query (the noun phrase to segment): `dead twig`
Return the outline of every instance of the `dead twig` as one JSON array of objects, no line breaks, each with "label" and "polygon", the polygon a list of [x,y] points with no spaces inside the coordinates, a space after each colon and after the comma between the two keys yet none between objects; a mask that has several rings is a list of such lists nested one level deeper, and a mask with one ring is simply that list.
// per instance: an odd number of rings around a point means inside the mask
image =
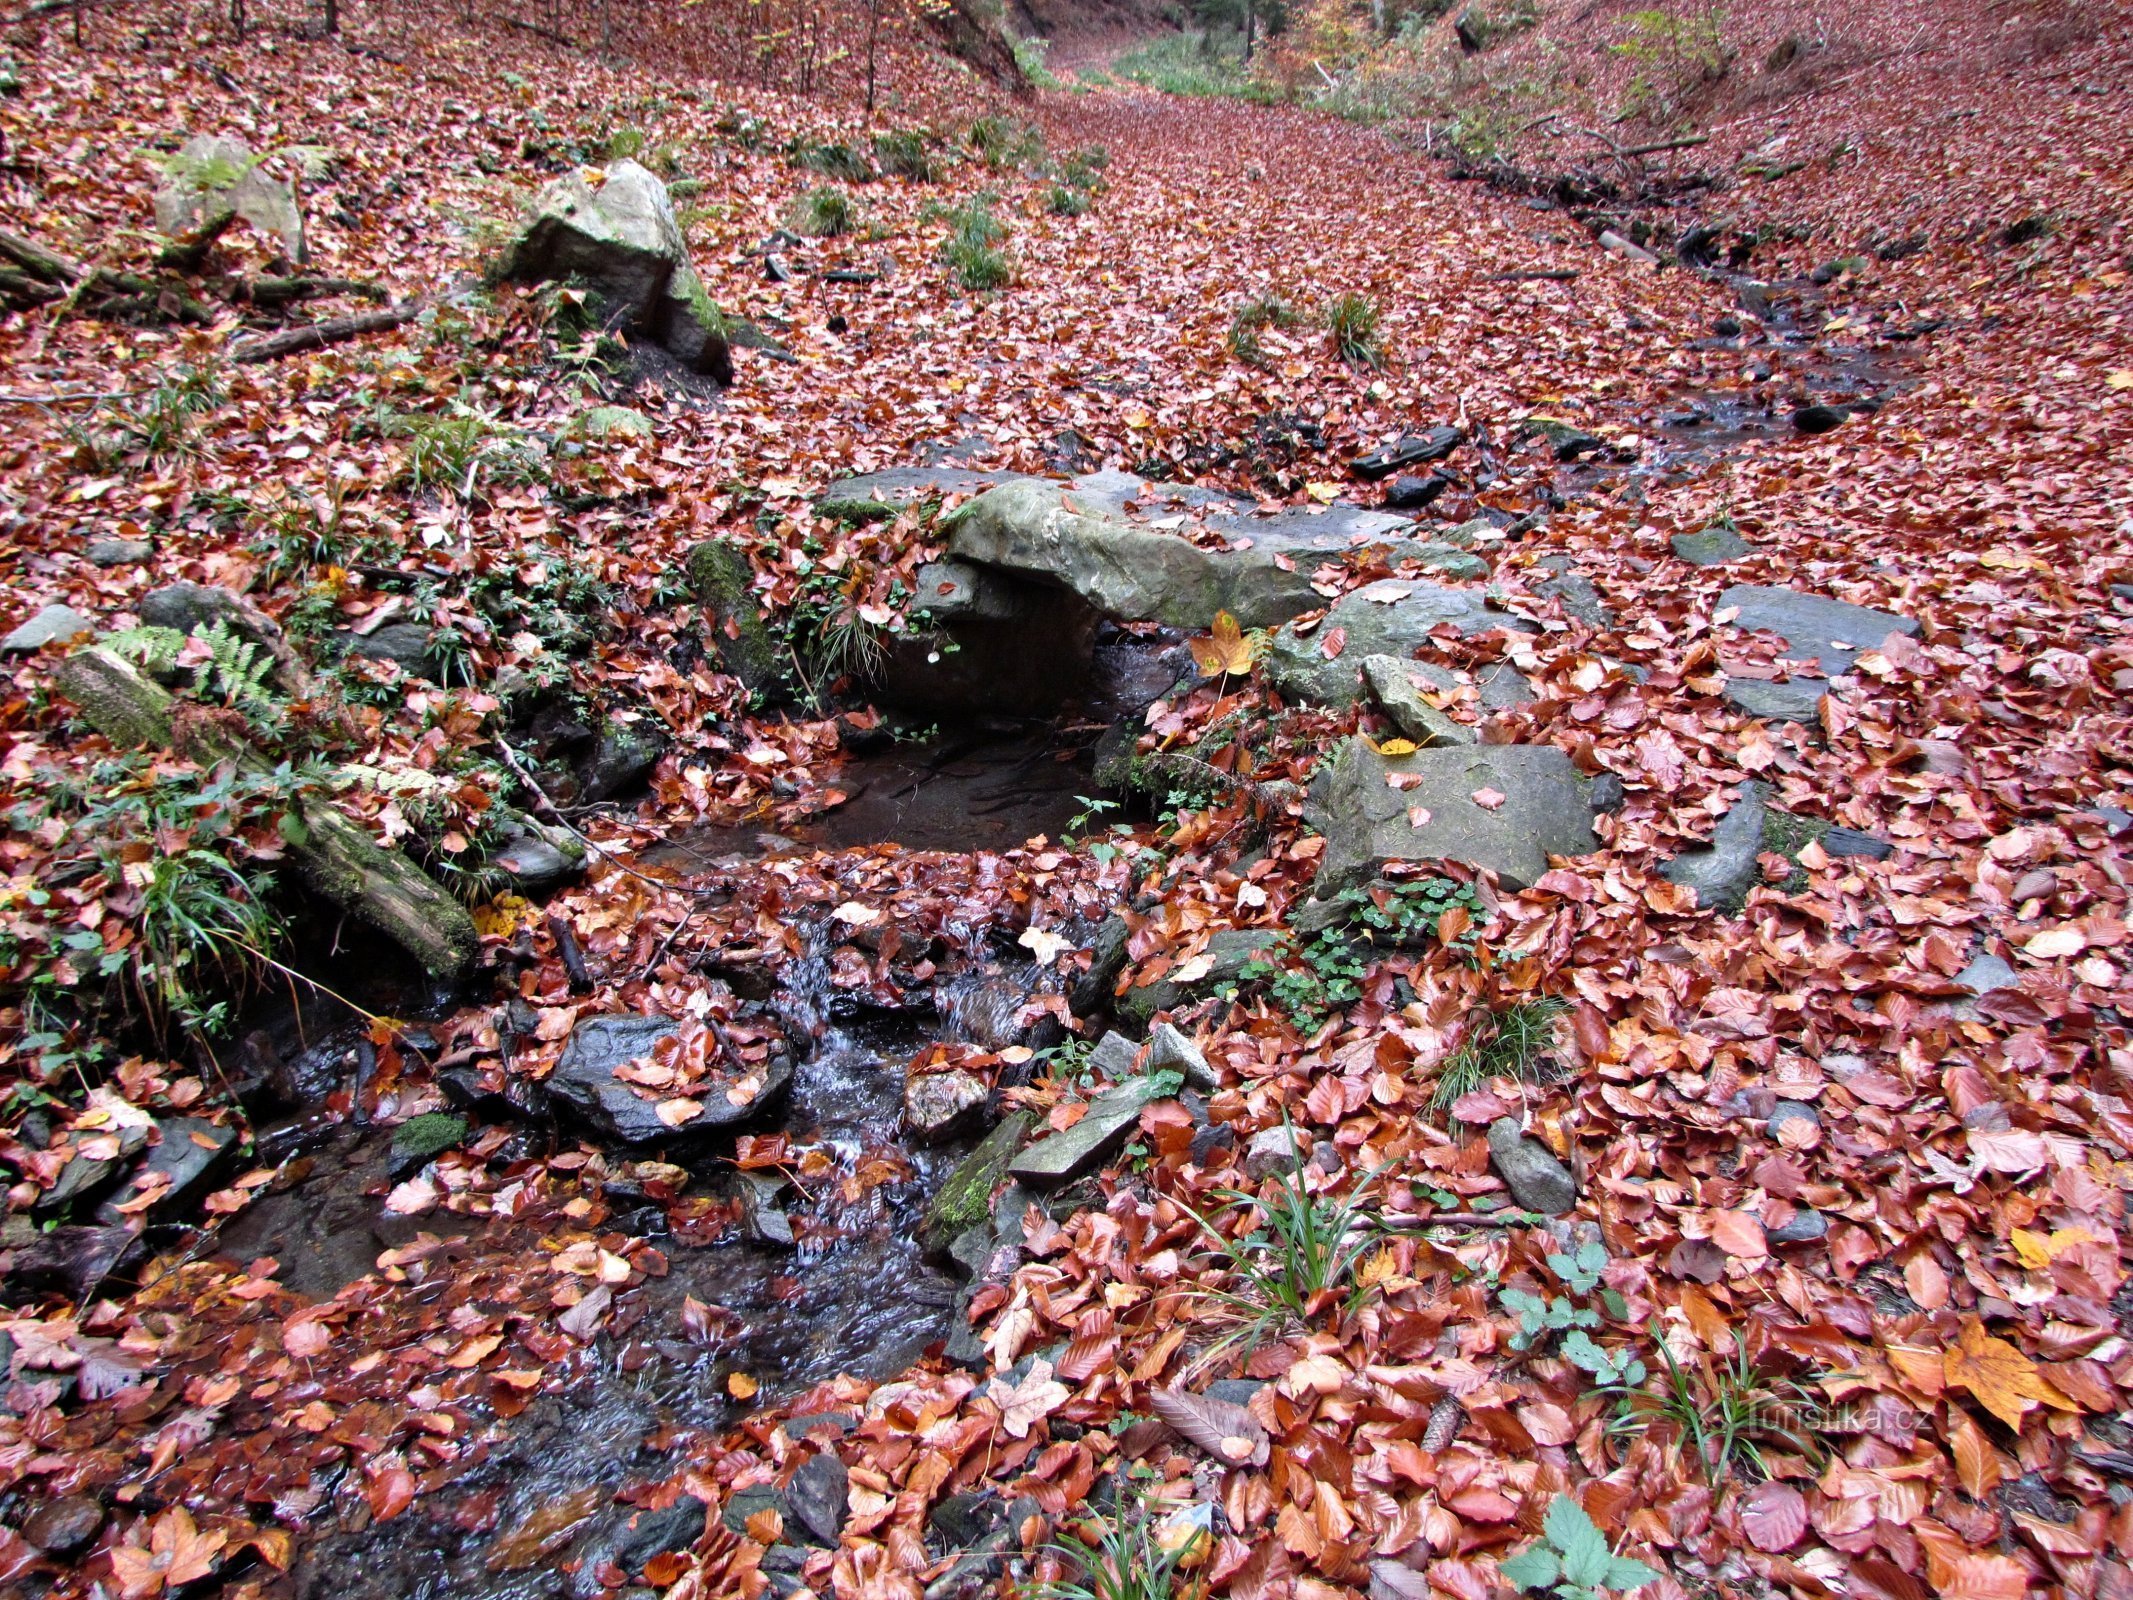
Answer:
[{"label": "dead twig", "polygon": [[412,321],[426,309],[429,302],[416,300],[378,311],[363,313],[291,329],[247,341],[232,348],[230,360],[242,364],[270,361],[292,354],[321,349],[374,332],[390,330]]}]

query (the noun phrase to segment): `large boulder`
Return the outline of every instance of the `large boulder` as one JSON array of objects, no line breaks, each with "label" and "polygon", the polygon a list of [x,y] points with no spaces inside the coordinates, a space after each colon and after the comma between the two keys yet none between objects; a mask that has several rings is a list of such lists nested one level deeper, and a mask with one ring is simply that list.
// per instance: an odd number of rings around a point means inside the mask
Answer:
[{"label": "large boulder", "polygon": [[817,513],[844,521],[865,522],[888,516],[911,505],[955,495],[974,495],[1014,479],[1014,474],[944,465],[940,466],[895,468],[843,478],[832,483],[815,499]]},{"label": "large boulder", "polygon": [[153,200],[158,231],[173,240],[199,234],[233,216],[278,242],[290,261],[300,264],[307,258],[301,211],[292,184],[269,177],[260,168],[261,161],[243,141],[226,135],[193,136],[165,163],[163,180]]},{"label": "large boulder", "polygon": [[690,261],[686,241],[664,183],[638,163],[625,159],[609,165],[597,190],[576,170],[552,182],[536,197],[528,223],[500,261],[500,276],[517,281],[583,280],[601,299],[603,313],[657,342],[687,369],[729,384],[732,370],[725,320],[712,303]]},{"label": "large boulder", "polygon": [[734,545],[721,539],[708,539],[691,548],[683,562],[690,585],[707,614],[722,667],[754,694],[771,703],[791,697],[792,689],[789,652],[766,620],[761,600],[755,588],[753,568],[746,555]]},{"label": "large boulder", "polygon": [[1787,657],[1807,663],[1816,676],[1795,677],[1783,684],[1740,678],[1729,683],[1727,697],[1749,713],[1775,719],[1813,721],[1828,678],[1849,671],[1860,652],[1877,646],[1892,633],[1915,635],[1920,627],[1914,619],[1793,589],[1737,584],[1720,594],[1718,608],[1737,610],[1732,626],[1745,630],[1768,630],[1785,640]]},{"label": "large boulder", "polygon": [[1448,860],[1491,871],[1510,889],[1526,888],[1548,870],[1550,856],[1579,856],[1599,849],[1585,783],[1565,753],[1550,744],[1432,748],[1403,757],[1386,757],[1357,738],[1346,742],[1313,784],[1306,816],[1327,840],[1315,891],[1321,897],[1367,880],[1390,862]]},{"label": "large boulder", "polygon": [[601,1136],[630,1145],[692,1141],[755,1118],[789,1088],[793,1072],[789,1056],[775,1053],[764,1066],[734,1076],[725,1093],[716,1088],[694,1095],[701,1110],[676,1126],[658,1115],[659,1100],[617,1076],[618,1069],[651,1057],[660,1041],[680,1031],[673,1021],[655,1016],[609,1015],[583,1018],[576,1023],[546,1084],[552,1096],[579,1111]]},{"label": "large boulder", "polygon": [[[1463,549],[1414,537],[1415,525],[1403,518],[1350,505],[1287,509],[1261,516],[1253,504],[1204,491],[1151,484],[1126,474],[1105,472],[1065,482],[1025,478],[1009,480],[979,495],[943,519],[950,556],[1069,589],[1105,616],[1201,630],[1225,610],[1246,627],[1273,627],[1323,603],[1311,579],[1317,567],[1365,553],[1390,565],[1409,561],[1467,576],[1485,574],[1487,566]],[[1225,541],[1221,547],[1196,542],[1182,531],[1188,522]]]},{"label": "large boulder", "polygon": [[[1429,644],[1434,630],[1447,624],[1464,636],[1501,628],[1532,631],[1532,623],[1488,608],[1483,592],[1388,578],[1347,594],[1308,634],[1286,625],[1275,635],[1264,668],[1267,683],[1290,698],[1338,708],[1352,705],[1362,692],[1360,674],[1365,663],[1375,655],[1407,659]],[[1531,695],[1507,668],[1490,676],[1483,697],[1507,704]],[[1444,689],[1455,681],[1442,667],[1417,667],[1417,673]],[[1340,644],[1332,656],[1327,653],[1337,638]]]}]

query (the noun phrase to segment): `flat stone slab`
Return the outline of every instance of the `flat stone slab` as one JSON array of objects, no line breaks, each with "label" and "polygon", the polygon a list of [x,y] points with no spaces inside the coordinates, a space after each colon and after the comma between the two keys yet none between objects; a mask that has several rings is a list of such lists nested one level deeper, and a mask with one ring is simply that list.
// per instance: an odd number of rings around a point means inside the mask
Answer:
[{"label": "flat stone slab", "polygon": [[151,1208],[157,1215],[183,1204],[200,1190],[239,1141],[237,1129],[196,1118],[176,1117],[158,1121],[158,1142],[149,1149],[145,1161],[98,1211],[97,1220],[107,1224],[121,1224],[129,1214],[120,1208],[151,1196]]},{"label": "flat stone slab", "polygon": [[1719,522],[1694,532],[1675,533],[1670,540],[1671,551],[1681,560],[1699,567],[1721,565],[1741,558],[1751,553],[1753,547],[1731,527]]},{"label": "flat stone slab", "polygon": [[1764,845],[1765,804],[1761,784],[1751,781],[1741,787],[1738,798],[1719,823],[1707,848],[1685,852],[1664,866],[1663,875],[1669,882],[1695,890],[1700,908],[1737,909],[1760,876],[1759,857]]},{"label": "flat stone slab", "polygon": [[890,515],[908,505],[953,494],[974,495],[1007,482],[1020,480],[1021,475],[947,466],[896,468],[835,480],[815,499],[816,512],[844,520],[865,520]]},{"label": "flat stone slab", "polygon": [[1320,898],[1374,876],[1390,861],[1449,860],[1492,871],[1510,889],[1526,888],[1548,870],[1550,856],[1579,856],[1598,849],[1586,785],[1565,753],[1550,744],[1427,749],[1405,757],[1386,757],[1357,738],[1346,742],[1313,785],[1306,816],[1328,841],[1314,891]]},{"label": "flat stone slab", "polygon": [[[1532,631],[1530,622],[1489,609],[1483,592],[1389,578],[1354,591],[1333,606],[1322,621],[1307,634],[1285,625],[1274,637],[1264,668],[1267,682],[1286,696],[1336,708],[1351,706],[1362,693],[1360,673],[1369,657],[1384,656],[1407,659],[1429,644],[1432,630],[1447,623],[1464,636],[1499,628]],[[1416,671],[1446,689],[1455,681],[1443,668],[1427,669],[1418,664]],[[1329,658],[1325,651],[1337,632],[1340,640],[1339,654]]]},{"label": "flat stone slab", "polygon": [[1820,699],[1829,689],[1828,680],[1820,678],[1798,678],[1783,682],[1729,677],[1725,692],[1727,699],[1741,710],[1770,721],[1787,721],[1812,724],[1818,720]]},{"label": "flat stone slab", "polygon": [[52,604],[44,607],[16,627],[0,641],[0,652],[24,653],[36,650],[52,643],[66,643],[95,632],[95,621],[65,604]]},{"label": "flat stone slab", "polygon": [[1116,1086],[1092,1103],[1083,1118],[1067,1131],[1051,1135],[1021,1153],[1009,1164],[1008,1173],[1019,1181],[1037,1188],[1057,1187],[1097,1169],[1125,1142],[1130,1131],[1137,1123],[1141,1109],[1157,1097],[1156,1085],[1141,1077]]},{"label": "flat stone slab", "polygon": [[1718,609],[1738,608],[1732,626],[1745,630],[1768,630],[1785,639],[1788,657],[1816,666],[1825,677],[1848,672],[1861,652],[1879,645],[1891,632],[1914,635],[1920,630],[1916,620],[1793,589],[1736,584],[1719,596]]},{"label": "flat stone slab", "polygon": [[[1392,514],[1344,504],[1318,508],[1291,507],[1263,516],[1253,504],[1199,489],[1149,483],[1128,474],[1105,472],[1065,482],[1020,477],[991,488],[955,511],[946,522],[949,556],[1069,589],[1106,616],[1203,630],[1224,610],[1247,627],[1274,627],[1324,603],[1310,583],[1317,567],[1365,552],[1390,565],[1411,561],[1456,575],[1483,575],[1487,564],[1453,544],[1414,538],[1415,524]],[[1227,541],[1224,548],[1196,542],[1185,534],[1194,525]]]},{"label": "flat stone slab", "polygon": [[778,1054],[758,1070],[762,1081],[754,1094],[738,1105],[715,1084],[688,1096],[699,1101],[702,1111],[678,1126],[670,1126],[657,1116],[657,1102],[615,1076],[616,1070],[632,1061],[650,1058],[659,1041],[679,1033],[677,1024],[662,1017],[610,1015],[583,1018],[576,1024],[546,1085],[551,1094],[580,1111],[605,1137],[632,1144],[687,1141],[750,1120],[790,1086],[792,1070],[789,1058]]}]

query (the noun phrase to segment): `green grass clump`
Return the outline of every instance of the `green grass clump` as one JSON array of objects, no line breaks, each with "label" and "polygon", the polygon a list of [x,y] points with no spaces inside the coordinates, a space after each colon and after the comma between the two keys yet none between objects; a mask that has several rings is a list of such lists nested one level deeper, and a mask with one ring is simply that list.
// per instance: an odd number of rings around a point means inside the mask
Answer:
[{"label": "green grass clump", "polygon": [[1299,1163],[1272,1181],[1270,1194],[1227,1188],[1218,1193],[1248,1227],[1236,1235],[1196,1212],[1191,1212],[1236,1287],[1208,1292],[1235,1320],[1235,1326],[1212,1347],[1218,1352],[1241,1344],[1249,1349],[1309,1325],[1311,1319],[1336,1303],[1345,1317],[1367,1297],[1369,1286],[1357,1282],[1358,1267],[1380,1242],[1381,1232],[1366,1204],[1378,1176],[1369,1173],[1343,1196],[1313,1194],[1307,1186],[1306,1169]]},{"label": "green grass clump", "polygon": [[1270,363],[1260,335],[1269,328],[1288,330],[1302,325],[1303,317],[1288,301],[1268,291],[1250,296],[1235,309],[1227,336],[1227,345],[1233,356],[1248,365],[1263,367]]},{"label": "green grass clump", "polygon": [[1049,186],[1045,192],[1044,205],[1047,212],[1054,215],[1076,217],[1086,214],[1092,208],[1093,200],[1086,190],[1068,184],[1058,183]]},{"label": "green grass clump", "polygon": [[1705,1359],[1690,1367],[1679,1362],[1654,1328],[1654,1343],[1666,1370],[1655,1386],[1605,1385],[1594,1392],[1610,1395],[1617,1401],[1616,1433],[1635,1434],[1657,1427],[1671,1432],[1711,1486],[1737,1474],[1759,1481],[1769,1476],[1766,1447],[1814,1461],[1822,1454],[1808,1420],[1819,1395],[1796,1380],[1767,1373],[1738,1337],[1734,1358],[1725,1362]]},{"label": "green grass clump", "polygon": [[1007,171],[1041,161],[1045,155],[1042,133],[1034,127],[1006,117],[990,115],[976,120],[968,130],[967,142],[972,153],[994,171]]},{"label": "green grass clump", "polygon": [[443,487],[471,499],[481,484],[506,485],[540,481],[547,467],[539,445],[509,425],[471,409],[461,408],[445,414],[407,413],[387,420],[386,433],[406,438],[407,446],[398,481],[413,493]]},{"label": "green grass clump", "polygon": [[1204,1551],[1208,1535],[1166,1539],[1161,1502],[1129,1496],[1123,1488],[1108,1509],[1096,1509],[1093,1501],[1083,1505],[1083,1515],[1068,1530],[1068,1541],[1048,1547],[1072,1574],[1043,1584],[1032,1591],[1036,1600],[1174,1600],[1187,1562]]},{"label": "green grass clump", "polygon": [[786,223],[796,232],[808,237],[836,237],[852,232],[858,223],[859,208],[850,195],[841,189],[821,187],[809,191],[798,198],[788,210]]},{"label": "green grass clump", "polygon": [[877,134],[873,140],[874,159],[884,174],[922,183],[935,182],[939,176],[938,164],[924,134],[914,129]]},{"label": "green grass clump", "polygon": [[1544,1061],[1556,1047],[1559,1021],[1569,1011],[1566,1002],[1550,996],[1535,1000],[1517,1002],[1474,1018],[1462,1043],[1441,1069],[1431,1107],[1446,1113],[1455,1102],[1497,1077],[1506,1076],[1525,1082],[1537,1081]]},{"label": "green grass clump", "polygon": [[795,165],[837,182],[857,184],[871,181],[875,174],[865,155],[847,144],[803,142],[795,148],[792,158]]},{"label": "green grass clump", "polygon": [[1344,362],[1354,366],[1376,367],[1383,363],[1383,352],[1379,340],[1381,313],[1374,301],[1360,293],[1349,291],[1333,296],[1324,307],[1323,322],[1335,354]]},{"label": "green grass clump", "polygon": [[979,292],[1001,288],[1012,282],[1015,270],[1013,257],[1005,248],[1009,230],[992,211],[993,197],[983,193],[946,212],[950,232],[941,249],[941,259],[964,290]]},{"label": "green grass clump", "polygon": [[1179,33],[1160,36],[1119,57],[1112,67],[1116,77],[1170,94],[1202,98],[1232,98],[1259,104],[1278,104],[1284,97],[1279,89],[1256,79],[1243,55],[1241,35],[1212,31],[1203,34]]}]

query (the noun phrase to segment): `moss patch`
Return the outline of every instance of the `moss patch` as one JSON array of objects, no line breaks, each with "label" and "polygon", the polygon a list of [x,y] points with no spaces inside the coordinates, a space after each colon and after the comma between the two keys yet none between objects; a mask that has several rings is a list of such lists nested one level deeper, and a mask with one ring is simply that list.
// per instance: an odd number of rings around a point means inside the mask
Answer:
[{"label": "moss patch", "polygon": [[417,1115],[398,1127],[393,1135],[392,1148],[395,1156],[411,1161],[427,1161],[460,1145],[466,1137],[468,1125],[464,1117],[450,1113],[433,1112]]},{"label": "moss patch", "polygon": [[929,1250],[944,1250],[958,1235],[990,1219],[993,1192],[1023,1141],[1031,1121],[1029,1113],[1019,1111],[1009,1115],[951,1172],[929,1205],[921,1229],[921,1241]]}]

